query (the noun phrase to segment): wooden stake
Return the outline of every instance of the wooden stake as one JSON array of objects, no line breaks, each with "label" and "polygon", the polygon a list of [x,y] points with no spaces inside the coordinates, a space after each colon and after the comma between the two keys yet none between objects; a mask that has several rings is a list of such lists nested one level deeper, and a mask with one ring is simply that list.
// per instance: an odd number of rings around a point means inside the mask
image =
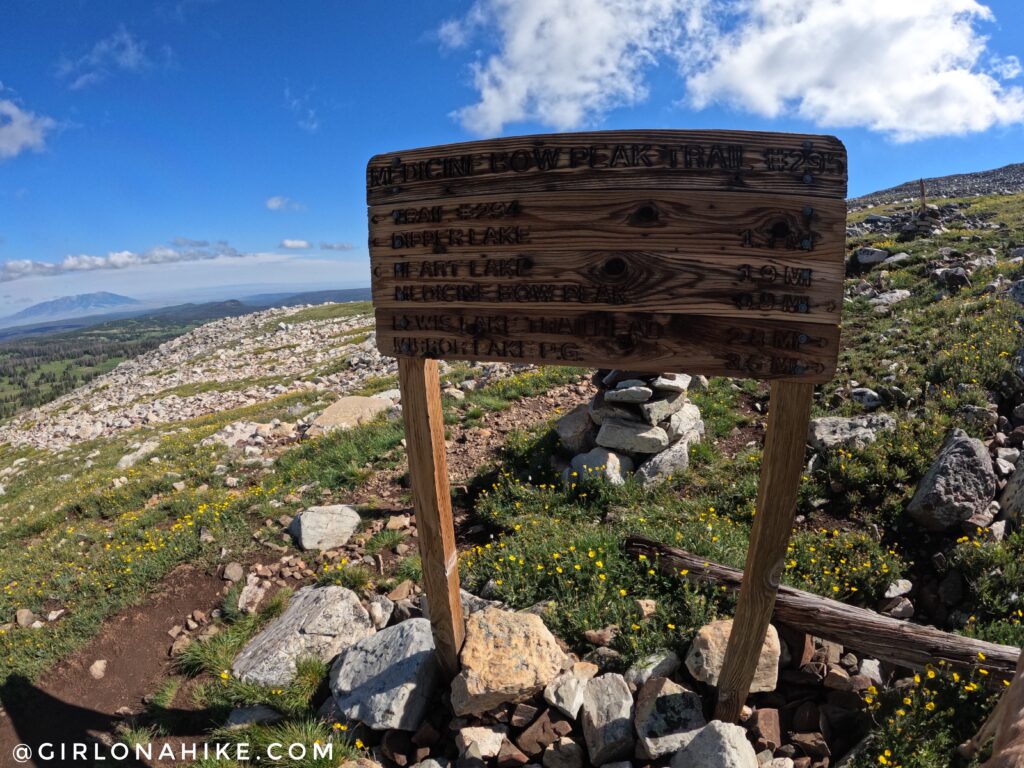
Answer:
[{"label": "wooden stake", "polygon": [[457,554],[452,514],[438,368],[436,360],[400,357],[398,361],[402,408],[407,442],[407,450],[424,584],[438,659],[450,680],[458,673],[458,655],[463,642],[465,629],[460,597]]},{"label": "wooden stake", "polygon": [[755,516],[736,613],[719,680],[715,718],[735,723],[747,698],[774,606],[794,518],[797,495],[803,464],[814,384],[783,382],[772,382],[769,414]]},{"label": "wooden stake", "polygon": [[926,210],[927,206],[926,200],[926,196],[925,183],[922,177],[919,182],[920,186],[920,196],[921,202],[920,209],[922,213]]}]

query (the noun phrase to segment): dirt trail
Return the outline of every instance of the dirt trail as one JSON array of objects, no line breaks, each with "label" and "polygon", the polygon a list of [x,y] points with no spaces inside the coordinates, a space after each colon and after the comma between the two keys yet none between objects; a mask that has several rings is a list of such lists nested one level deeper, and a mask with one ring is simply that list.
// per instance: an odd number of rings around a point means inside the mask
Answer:
[{"label": "dirt trail", "polygon": [[[11,755],[15,744],[28,744],[35,748],[40,742],[109,742],[118,725],[144,709],[143,699],[174,673],[168,651],[172,640],[167,631],[197,609],[207,612],[219,606],[225,583],[217,573],[201,571],[189,564],[176,568],[144,602],[109,618],[94,639],[34,682],[11,680],[0,689],[0,768],[29,765],[52,766],[60,762],[16,762]],[[449,467],[453,486],[467,481],[482,467],[495,461],[508,433],[548,419],[559,409],[563,414],[591,396],[593,387],[588,383],[559,387],[547,393],[515,402],[508,410],[486,413],[478,427],[452,426],[449,453]],[[402,508],[407,490],[401,484],[404,468],[375,474],[364,486],[338,500],[358,504],[369,500]],[[108,660],[104,678],[95,681],[88,668],[98,659]],[[253,553],[243,564],[276,561],[277,553]],[[189,735],[179,734],[175,741],[193,742]],[[179,692],[175,706],[181,707],[186,696]],[[464,523],[466,515],[461,510],[458,523]]]}]

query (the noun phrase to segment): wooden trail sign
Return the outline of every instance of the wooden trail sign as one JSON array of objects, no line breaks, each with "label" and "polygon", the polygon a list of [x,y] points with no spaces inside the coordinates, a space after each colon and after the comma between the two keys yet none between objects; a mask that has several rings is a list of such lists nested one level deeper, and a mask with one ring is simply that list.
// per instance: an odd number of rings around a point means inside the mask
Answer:
[{"label": "wooden trail sign", "polygon": [[770,616],[793,517],[813,385],[831,380],[837,361],[844,272],[847,163],[844,146],[834,137],[750,132],[661,130],[604,132],[517,137],[376,155],[367,166],[369,245],[378,345],[382,353],[398,358],[422,560],[437,648],[443,664],[454,675],[463,627],[438,391],[437,358],[617,368],[651,372],[675,371],[772,380],[771,406],[757,510],[735,624],[719,689],[718,717],[734,721],[747,695]]}]

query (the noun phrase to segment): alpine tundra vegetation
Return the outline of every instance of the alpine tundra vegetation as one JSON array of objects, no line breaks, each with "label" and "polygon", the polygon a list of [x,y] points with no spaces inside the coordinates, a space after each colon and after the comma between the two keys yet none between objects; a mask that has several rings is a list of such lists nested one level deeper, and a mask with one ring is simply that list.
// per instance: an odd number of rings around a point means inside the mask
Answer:
[{"label": "alpine tundra vegetation", "polygon": [[[212,743],[247,743],[264,752],[274,742],[335,744],[333,759],[306,757],[290,765],[321,766],[370,757],[397,765],[583,766],[619,763],[701,765],[709,753],[735,766],[899,766],[906,768],[979,765],[954,753],[985,719],[1008,680],[980,658],[968,668],[941,663],[910,670],[783,626],[773,627],[762,651],[757,681],[740,727],[707,722],[736,595],[725,586],[667,570],[653,557],[628,554],[624,541],[642,535],[715,563],[742,568],[753,517],[768,394],[762,383],[666,374],[638,379],[605,371],[488,364],[443,364],[443,393],[467,630],[461,673],[449,696],[433,665],[410,496],[394,361],[377,353],[367,304],[327,304],[222,318],[165,341],[54,400],[15,412],[0,427],[0,674],[8,729],[22,703],[81,674],[127,686],[121,710],[95,696],[79,705],[109,714],[113,739],[166,744],[197,729]],[[1000,644],[1024,646],[1022,470],[1017,469],[1024,440],[1024,194],[972,188],[972,196],[933,199],[926,209],[905,195],[851,201],[840,372],[816,391],[797,519],[782,578],[790,586],[897,618]],[[651,448],[601,439],[600,419],[628,425],[633,411],[664,439]],[[139,633],[130,656],[103,656],[116,632]],[[181,582],[190,585],[184,602],[166,597]],[[143,683],[131,670],[149,658]]]}]

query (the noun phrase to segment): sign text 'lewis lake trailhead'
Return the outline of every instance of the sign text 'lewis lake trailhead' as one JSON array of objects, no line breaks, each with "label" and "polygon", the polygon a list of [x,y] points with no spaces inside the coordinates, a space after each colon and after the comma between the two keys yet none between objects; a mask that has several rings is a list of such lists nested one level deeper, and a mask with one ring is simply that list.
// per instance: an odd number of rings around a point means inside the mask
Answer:
[{"label": "sign text 'lewis lake trailhead'", "polygon": [[713,375],[822,382],[831,378],[837,360],[844,265],[846,153],[834,137],[734,132],[668,131],[617,131],[502,139],[380,155],[370,161],[367,172],[372,283],[380,350],[392,356],[608,367],[653,371],[682,370]]}]

